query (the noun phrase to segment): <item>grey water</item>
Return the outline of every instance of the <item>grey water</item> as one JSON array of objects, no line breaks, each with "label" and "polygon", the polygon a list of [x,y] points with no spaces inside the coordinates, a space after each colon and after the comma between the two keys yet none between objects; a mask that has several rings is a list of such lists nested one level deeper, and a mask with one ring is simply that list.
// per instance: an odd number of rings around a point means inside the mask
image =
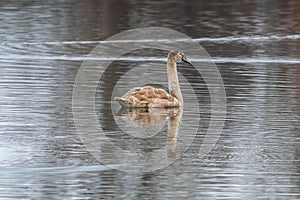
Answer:
[{"label": "grey water", "polygon": [[[216,199],[300,199],[300,4],[298,0],[254,1],[247,0],[235,1],[143,1],[50,1],[14,1],[6,0],[0,2],[0,193],[0,199]],[[167,89],[165,62],[167,52],[159,49],[144,49],[125,53],[120,57],[104,54],[88,57],[96,46],[114,42],[116,51],[123,41],[106,41],[109,37],[127,30],[148,27],[162,27],[178,31],[192,38],[192,42],[200,44],[209,54],[209,58],[191,56],[190,60],[196,67],[192,68],[179,62],[178,71],[185,103],[183,110],[142,110],[120,111],[118,105],[112,99],[134,86],[151,84]],[[220,73],[226,94],[226,105],[226,115],[221,132],[208,132],[218,127],[209,127],[213,117],[212,94],[207,81],[196,69],[202,63],[214,63]],[[91,64],[89,74],[82,76],[81,83],[78,78],[84,64]],[[111,62],[105,71],[100,63]],[[165,39],[176,45],[177,41],[170,38]],[[211,148],[203,154],[203,146]],[[150,44],[157,41],[141,40]],[[215,120],[223,123],[223,117]],[[78,105],[75,96],[81,100]],[[135,40],[124,43],[130,45]]]}]

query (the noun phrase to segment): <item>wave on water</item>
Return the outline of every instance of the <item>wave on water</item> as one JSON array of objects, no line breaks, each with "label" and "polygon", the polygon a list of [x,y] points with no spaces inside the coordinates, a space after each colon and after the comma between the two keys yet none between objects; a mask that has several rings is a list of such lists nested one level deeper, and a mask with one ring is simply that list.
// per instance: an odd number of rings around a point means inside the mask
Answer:
[{"label": "wave on water", "polygon": [[[271,36],[261,36],[257,35],[251,36],[232,36],[213,38],[206,38],[208,37],[200,38],[196,38],[192,39],[192,41],[199,42],[211,42],[220,43],[239,42],[243,42],[264,41],[270,41],[291,40],[299,40],[300,38],[300,34],[293,34],[295,35]],[[144,40],[112,40],[90,41],[51,41],[29,42],[17,42],[15,43],[26,45],[42,45],[40,44],[49,45],[63,45],[70,44],[68,45],[77,44],[98,44],[119,43],[130,43],[134,42],[136,43],[141,42],[139,43],[148,42],[161,42],[170,43],[182,41],[188,41],[185,39],[175,39],[177,40],[163,39],[158,40],[152,39],[146,39]],[[13,42],[5,41],[0,41],[1,46],[2,45],[6,44],[10,44]]]}]

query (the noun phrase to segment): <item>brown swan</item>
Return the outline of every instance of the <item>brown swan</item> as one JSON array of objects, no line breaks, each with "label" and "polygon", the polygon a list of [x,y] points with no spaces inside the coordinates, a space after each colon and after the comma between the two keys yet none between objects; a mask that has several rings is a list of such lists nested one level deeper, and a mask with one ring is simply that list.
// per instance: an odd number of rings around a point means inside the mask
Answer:
[{"label": "brown swan", "polygon": [[157,107],[178,107],[183,106],[183,100],[177,73],[177,62],[182,61],[192,65],[186,58],[181,51],[170,51],[168,55],[167,64],[167,71],[168,81],[169,93],[164,90],[165,89],[155,88],[151,86],[138,87],[134,87],[121,97],[117,97],[113,98],[123,107],[136,108],[142,107],[146,108]]}]

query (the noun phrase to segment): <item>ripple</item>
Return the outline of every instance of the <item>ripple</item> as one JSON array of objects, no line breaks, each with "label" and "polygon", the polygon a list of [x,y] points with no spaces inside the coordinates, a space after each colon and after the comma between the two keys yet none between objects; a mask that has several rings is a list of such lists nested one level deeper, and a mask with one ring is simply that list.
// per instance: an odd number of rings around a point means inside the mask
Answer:
[{"label": "ripple", "polygon": [[[36,56],[32,55],[0,55],[0,61],[15,60],[22,60],[26,59],[35,60],[51,60],[74,61],[83,61],[87,60],[100,61],[121,61],[144,62],[154,62],[152,61],[161,62],[165,62],[166,60],[165,58],[151,57],[100,57],[78,56],[71,56],[65,55],[51,56],[44,56],[40,55]],[[267,57],[245,58],[223,57],[214,57],[210,59],[209,58],[205,59],[189,58],[192,63],[201,63],[201,62],[205,63],[209,62],[220,63],[238,63],[242,64],[259,63],[268,63],[291,64],[300,64],[300,59],[288,58],[277,58]]]},{"label": "ripple", "polygon": [[[217,43],[240,42],[265,41],[271,41],[292,40],[299,40],[300,38],[300,34],[293,34],[295,35],[274,36],[276,35],[268,36],[259,36],[261,35],[253,36],[231,36],[215,38],[193,38],[192,41],[199,42],[213,42]],[[152,42],[173,43],[183,41],[189,41],[191,40],[181,39],[171,39],[173,40],[167,39],[154,40],[152,39],[146,39],[142,40],[115,40],[93,41],[58,41],[26,42],[22,42],[17,44],[36,45],[40,45],[44,44],[51,45],[56,45],[77,44],[101,44],[122,43],[139,43]],[[0,45],[7,45],[12,44],[12,42],[2,41]]]},{"label": "ripple", "polygon": [[78,173],[89,172],[93,172],[102,171],[113,170],[111,169],[116,168],[120,165],[91,165],[89,166],[73,166],[53,167],[34,167],[30,168],[22,167],[0,167],[0,176],[4,176],[3,175],[7,176],[10,174],[60,174]]}]

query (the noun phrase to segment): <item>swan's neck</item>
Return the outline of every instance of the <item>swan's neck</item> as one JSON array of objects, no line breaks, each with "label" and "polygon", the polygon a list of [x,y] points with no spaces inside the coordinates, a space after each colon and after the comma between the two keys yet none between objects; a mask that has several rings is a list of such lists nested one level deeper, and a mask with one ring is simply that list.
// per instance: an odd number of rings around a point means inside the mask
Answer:
[{"label": "swan's neck", "polygon": [[183,101],[182,94],[180,88],[179,79],[178,81],[177,67],[176,62],[172,61],[173,60],[168,59],[167,66],[168,83],[169,89],[169,93],[173,96],[177,98],[181,104],[182,105],[183,105]]}]

